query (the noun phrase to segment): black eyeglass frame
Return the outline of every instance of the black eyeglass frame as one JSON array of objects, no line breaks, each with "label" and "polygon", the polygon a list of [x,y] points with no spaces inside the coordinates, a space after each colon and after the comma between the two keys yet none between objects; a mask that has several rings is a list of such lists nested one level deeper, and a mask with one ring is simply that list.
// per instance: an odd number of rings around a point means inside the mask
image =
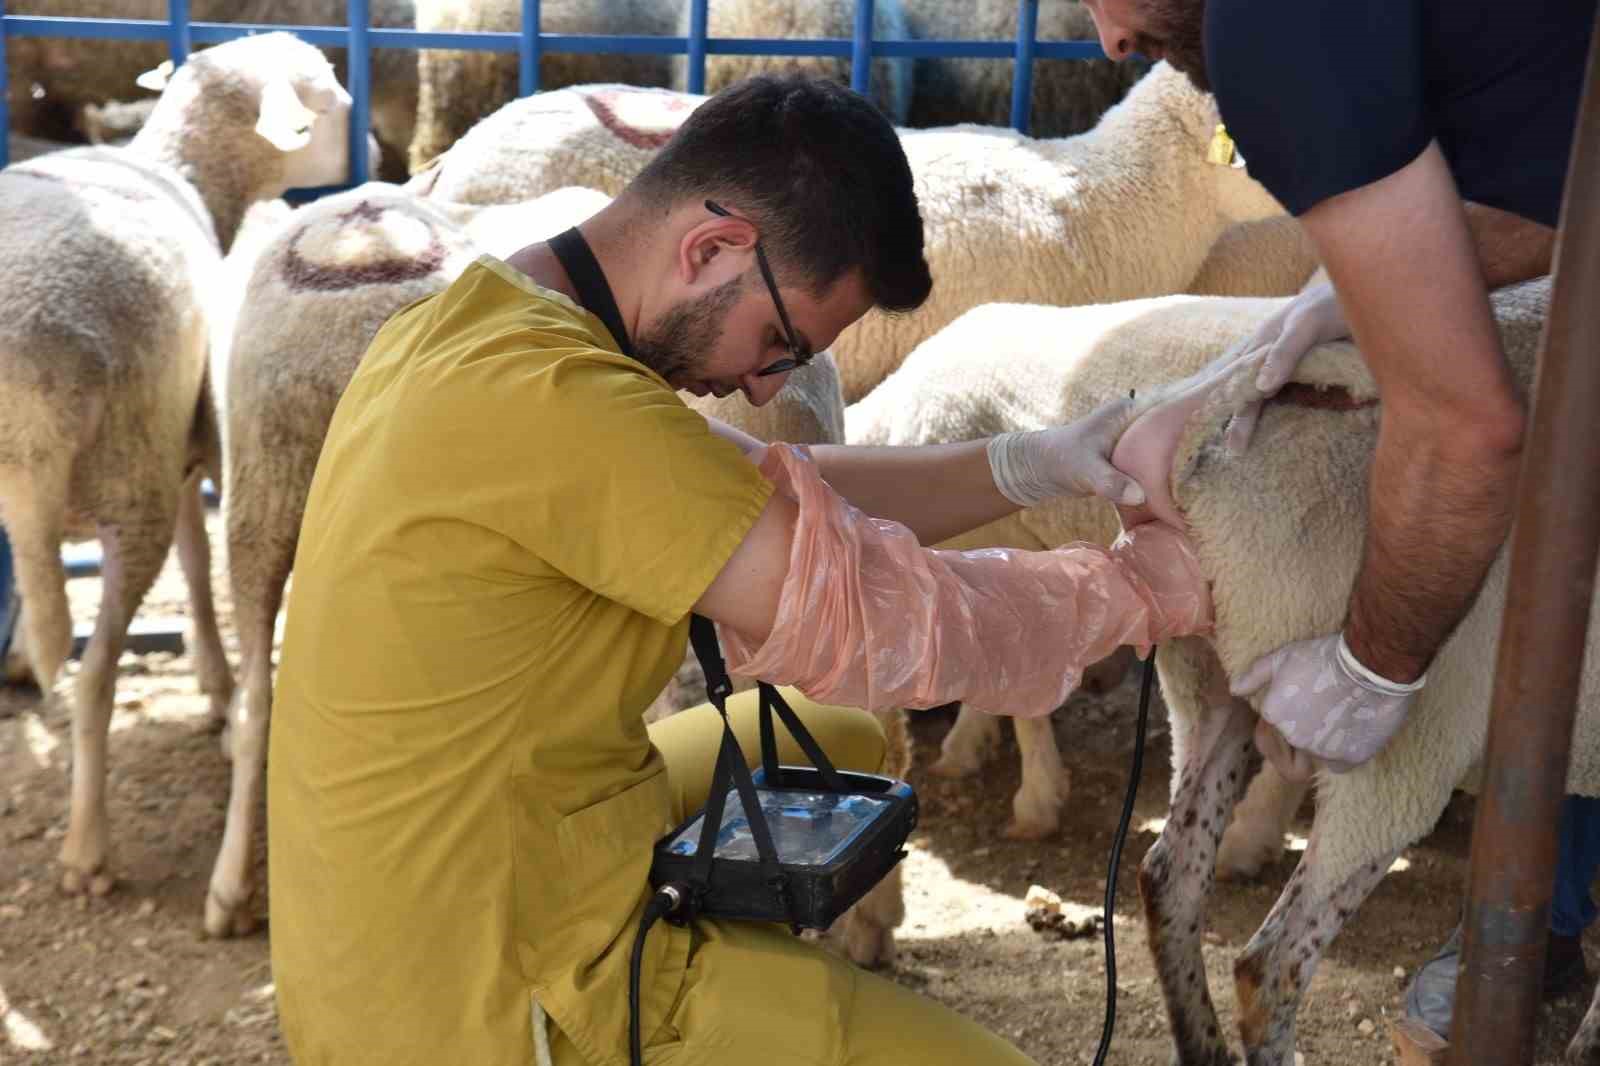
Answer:
[{"label": "black eyeglass frame", "polygon": [[[782,327],[785,344],[791,355],[779,359],[757,371],[755,376],[770,376],[787,372],[804,367],[812,360],[815,354],[804,350],[798,341],[785,307],[781,299],[775,279],[758,237],[755,244],[755,252],[759,269],[772,299]],[[720,217],[741,218],[707,198],[703,203],[707,210]]]}]

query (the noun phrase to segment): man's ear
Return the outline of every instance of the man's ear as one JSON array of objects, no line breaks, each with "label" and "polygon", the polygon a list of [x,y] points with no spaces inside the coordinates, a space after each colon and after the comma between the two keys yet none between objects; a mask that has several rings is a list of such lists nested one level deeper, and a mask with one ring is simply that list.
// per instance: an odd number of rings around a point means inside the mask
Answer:
[{"label": "man's ear", "polygon": [[687,231],[680,240],[678,265],[684,284],[695,284],[707,270],[719,274],[728,271],[730,276],[742,271],[742,267],[729,272],[727,255],[752,254],[757,236],[754,226],[745,219],[712,215]]}]

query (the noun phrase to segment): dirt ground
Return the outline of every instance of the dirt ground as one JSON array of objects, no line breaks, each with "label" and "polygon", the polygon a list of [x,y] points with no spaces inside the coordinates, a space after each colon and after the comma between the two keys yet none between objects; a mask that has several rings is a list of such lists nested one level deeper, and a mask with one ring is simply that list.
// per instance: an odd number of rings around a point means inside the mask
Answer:
[{"label": "dirt ground", "polygon": [[[185,656],[124,656],[111,741],[110,802],[118,888],[106,899],[69,898],[58,892],[54,858],[66,825],[70,672],[47,700],[30,690],[0,690],[0,1064],[103,1063],[191,1066],[289,1062],[276,1028],[266,933],[235,941],[209,941],[201,935],[202,900],[221,833],[229,776]],[[1008,737],[982,778],[950,783],[925,775],[952,717],[929,713],[913,720],[917,768],[912,774],[926,811],[907,869],[907,912],[893,978],[992,1026],[1046,1066],[1091,1062],[1104,1013],[1105,973],[1100,939],[1048,940],[1024,924],[1022,899],[1030,884],[1043,884],[1070,901],[1097,906],[1132,749],[1136,677],[1106,696],[1079,696],[1057,719],[1057,732],[1073,783],[1058,837],[1038,844],[1001,840],[1017,778],[1016,750]],[[1396,1015],[1405,976],[1429,956],[1454,923],[1468,853],[1472,803],[1459,795],[1432,836],[1410,849],[1328,951],[1299,1016],[1302,1066],[1393,1062],[1385,1021]],[[1109,1063],[1166,1066],[1171,1056],[1164,1013],[1145,946],[1135,881],[1137,862],[1154,838],[1147,823],[1164,815],[1169,751],[1163,712],[1156,706],[1132,834],[1121,867],[1117,915],[1119,1014]],[[1232,1030],[1231,964],[1271,905],[1298,856],[1290,849],[1257,883],[1220,886],[1212,904],[1205,948],[1208,976],[1225,1024]],[[1543,1010],[1539,1063],[1557,1063],[1587,1004],[1565,1000]],[[173,558],[144,609],[145,618],[186,614],[183,585]],[[97,581],[71,582],[76,619],[92,620]],[[217,586],[225,625],[228,615],[219,559]],[[258,880],[265,880],[264,842],[257,840]],[[1310,825],[1307,808],[1293,830],[1302,840]]]}]

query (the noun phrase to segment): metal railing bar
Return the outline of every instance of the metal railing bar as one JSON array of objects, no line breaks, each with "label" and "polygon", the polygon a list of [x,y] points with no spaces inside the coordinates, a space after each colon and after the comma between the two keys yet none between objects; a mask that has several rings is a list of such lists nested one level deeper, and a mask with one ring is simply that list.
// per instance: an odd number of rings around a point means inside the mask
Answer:
[{"label": "metal railing bar", "polygon": [[352,98],[349,128],[350,147],[351,183],[358,185],[365,183],[370,178],[370,162],[369,149],[371,77],[370,18],[369,0],[347,0],[347,29],[349,49],[348,60],[347,88]]},{"label": "metal railing bar", "polygon": [[541,0],[522,0],[522,17],[519,44],[519,95],[527,96],[537,92],[539,87],[539,69],[543,44],[539,31],[541,24]]},{"label": "metal railing bar", "polygon": [[1018,30],[1015,45],[1015,61],[1012,89],[1011,126],[1019,132],[1026,133],[1031,112],[1031,98],[1033,62],[1037,47],[1035,39],[1037,28],[1038,0],[1018,0]]},{"label": "metal railing bar", "polygon": [[858,93],[871,94],[871,63],[873,39],[874,0],[856,0],[853,29],[851,86]]},{"label": "metal railing bar", "polygon": [[687,73],[686,86],[689,92],[697,94],[705,92],[705,68],[708,45],[708,0],[690,0],[690,13],[689,34],[686,40]]}]

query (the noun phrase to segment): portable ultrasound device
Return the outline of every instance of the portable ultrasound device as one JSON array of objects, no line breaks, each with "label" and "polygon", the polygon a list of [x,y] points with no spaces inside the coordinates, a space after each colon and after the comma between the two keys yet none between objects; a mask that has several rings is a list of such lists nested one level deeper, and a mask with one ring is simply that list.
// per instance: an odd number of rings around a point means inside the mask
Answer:
[{"label": "portable ultrasound device", "polygon": [[[650,874],[652,887],[676,886],[685,898],[667,915],[670,921],[706,916],[786,922],[795,928],[826,928],[899,862],[917,818],[917,800],[909,784],[889,777],[837,770],[774,687],[760,685],[762,764],[752,775],[726,722],[708,805],[657,842]],[[711,622],[697,617],[691,623],[691,640],[707,676],[708,693],[720,712],[731,690]],[[773,714],[781,719],[814,766],[784,766],[777,764]]]}]

